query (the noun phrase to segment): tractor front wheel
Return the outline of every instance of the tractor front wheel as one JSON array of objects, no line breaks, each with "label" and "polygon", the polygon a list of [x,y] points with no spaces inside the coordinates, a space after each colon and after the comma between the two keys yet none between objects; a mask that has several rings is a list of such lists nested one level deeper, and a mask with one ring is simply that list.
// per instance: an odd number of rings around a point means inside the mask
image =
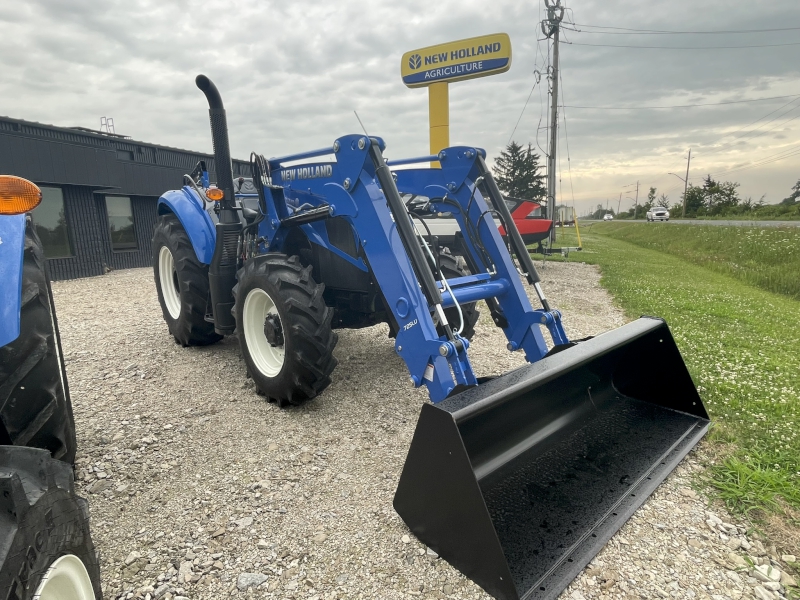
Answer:
[{"label": "tractor front wheel", "polygon": [[201,263],[197,258],[190,240],[178,218],[173,213],[160,216],[155,228],[152,241],[152,251],[154,275],[157,292],[163,315],[170,332],[181,346],[208,345],[219,340],[223,337],[215,332],[213,324],[205,320],[209,293],[208,266]]},{"label": "tractor front wheel", "polygon": [[237,275],[238,282],[234,289],[236,326],[241,348],[249,373],[256,385],[257,392],[278,403],[280,407],[299,404],[314,397],[330,384],[330,376],[337,363],[333,351],[338,338],[331,328],[333,309],[326,306],[323,297],[324,285],[315,283],[311,267],[303,267],[298,257],[279,254],[268,254],[247,262]]}]

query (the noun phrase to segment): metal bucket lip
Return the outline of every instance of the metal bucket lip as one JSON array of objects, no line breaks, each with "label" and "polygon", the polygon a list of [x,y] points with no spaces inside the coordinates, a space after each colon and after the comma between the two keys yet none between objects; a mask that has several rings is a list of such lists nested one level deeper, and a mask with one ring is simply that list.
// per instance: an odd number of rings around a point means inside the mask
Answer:
[{"label": "metal bucket lip", "polygon": [[[479,415],[488,410],[505,403],[531,388],[540,386],[559,377],[565,372],[576,368],[610,352],[629,342],[642,337],[662,327],[667,328],[666,323],[662,318],[645,316],[620,327],[600,334],[584,342],[532,364],[524,365],[504,375],[496,381],[492,380],[440,402],[436,407],[452,414],[455,421],[461,423]],[[510,385],[504,382],[516,375],[521,379],[517,382]]]}]

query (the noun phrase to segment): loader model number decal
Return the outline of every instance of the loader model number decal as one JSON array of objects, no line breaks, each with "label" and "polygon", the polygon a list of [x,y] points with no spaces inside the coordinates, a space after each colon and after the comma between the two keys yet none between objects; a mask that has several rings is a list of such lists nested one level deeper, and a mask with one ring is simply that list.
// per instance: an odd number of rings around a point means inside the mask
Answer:
[{"label": "loader model number decal", "polygon": [[414,320],[404,325],[403,330],[406,331],[418,324],[418,319],[414,319]]},{"label": "loader model number decal", "polygon": [[313,166],[282,169],[282,178],[286,181],[330,177],[332,176],[332,165],[313,165]]}]

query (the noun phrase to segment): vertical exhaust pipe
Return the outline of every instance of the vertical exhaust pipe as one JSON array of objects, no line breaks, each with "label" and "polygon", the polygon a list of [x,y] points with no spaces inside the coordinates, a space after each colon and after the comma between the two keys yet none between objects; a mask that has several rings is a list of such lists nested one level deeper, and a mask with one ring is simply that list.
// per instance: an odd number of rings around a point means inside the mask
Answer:
[{"label": "vertical exhaust pipe", "polygon": [[215,330],[219,334],[224,335],[233,333],[235,329],[235,320],[232,313],[234,302],[232,289],[236,282],[237,260],[237,249],[242,227],[235,205],[231,158],[229,144],[226,112],[219,91],[209,78],[201,74],[196,77],[196,85],[205,95],[209,105],[209,110],[217,185],[224,192],[220,204],[219,221],[216,226],[215,248],[209,271],[210,291]]}]

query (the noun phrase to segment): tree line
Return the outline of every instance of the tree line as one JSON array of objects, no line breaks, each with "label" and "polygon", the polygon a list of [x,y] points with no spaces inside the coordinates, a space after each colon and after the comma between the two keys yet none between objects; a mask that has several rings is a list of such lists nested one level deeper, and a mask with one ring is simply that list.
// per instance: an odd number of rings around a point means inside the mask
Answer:
[{"label": "tree line", "polygon": [[[741,198],[738,189],[741,184],[731,181],[715,181],[709,173],[699,185],[689,184],[685,196],[685,218],[708,217],[800,217],[800,179],[791,189],[791,193],[778,204],[766,204],[763,196],[755,202],[751,197]],[[540,155],[534,152],[530,143],[525,147],[512,140],[496,159],[493,173],[500,190],[509,196],[545,203],[546,198],[545,175],[541,173]],[[650,187],[646,200],[625,211],[616,212],[599,204],[589,218],[601,219],[608,213],[616,219],[644,219],[647,212],[653,207],[666,207],[673,218],[680,218],[683,214],[684,199],[683,194],[673,203],[664,192],[659,195],[656,187]]]}]

